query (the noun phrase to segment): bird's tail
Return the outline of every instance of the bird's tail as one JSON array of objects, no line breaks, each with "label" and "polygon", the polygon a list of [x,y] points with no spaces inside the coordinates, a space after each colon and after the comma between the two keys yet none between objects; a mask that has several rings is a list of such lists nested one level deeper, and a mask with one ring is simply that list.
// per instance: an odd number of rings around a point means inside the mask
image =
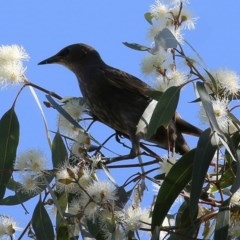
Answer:
[{"label": "bird's tail", "polygon": [[181,132],[182,133],[190,135],[199,137],[201,135],[202,131],[202,130],[193,125],[186,121],[182,119],[178,113],[175,113],[175,122],[177,131]]},{"label": "bird's tail", "polygon": [[177,114],[176,112],[175,117],[169,125],[167,129],[163,127],[159,127],[156,133],[152,136],[151,141],[156,143],[162,148],[172,151],[174,151],[182,155],[188,152],[190,149],[183,135],[184,134],[186,134],[196,136],[200,136],[202,132],[202,130],[198,128],[186,121],[181,118],[178,113]]}]

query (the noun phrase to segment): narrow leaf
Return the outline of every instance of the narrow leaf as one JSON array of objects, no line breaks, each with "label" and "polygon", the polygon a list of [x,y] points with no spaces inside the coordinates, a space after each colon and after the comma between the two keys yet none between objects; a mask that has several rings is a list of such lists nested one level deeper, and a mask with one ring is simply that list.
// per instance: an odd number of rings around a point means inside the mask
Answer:
[{"label": "narrow leaf", "polygon": [[145,137],[149,138],[153,135],[160,126],[164,126],[165,128],[168,126],[174,115],[178,104],[180,93],[181,87],[177,86],[173,86],[173,87],[168,88],[160,97],[152,115],[147,132],[147,136]]},{"label": "narrow leaf", "polygon": [[[64,239],[64,238],[61,238],[61,234],[68,235],[68,231],[65,220],[59,212],[60,211],[57,211],[56,218],[56,231],[59,238],[57,239]],[[57,200],[60,208],[61,208],[61,212],[65,212],[67,207],[68,201],[68,194],[65,192],[61,192],[63,193],[55,193],[56,195]],[[65,238],[66,239],[68,239],[68,237]]]},{"label": "narrow leaf", "polygon": [[236,162],[237,170],[235,178],[230,190],[232,194],[236,192],[240,187],[240,151],[238,148],[237,152],[238,158],[237,157]]},{"label": "narrow leaf", "polygon": [[68,154],[64,143],[60,134],[57,132],[53,140],[52,147],[52,159],[53,167],[56,168],[63,165],[63,164],[66,160],[68,158]]},{"label": "narrow leaf", "polygon": [[36,235],[36,239],[47,240],[54,240],[54,232],[52,223],[48,214],[45,208],[43,202],[42,204],[41,199],[36,206],[33,213],[32,220],[32,226],[34,231]]},{"label": "narrow leaf", "polygon": [[133,43],[123,42],[124,45],[132,49],[140,51],[149,51],[150,49],[151,48],[135,43]]},{"label": "narrow leaf", "polygon": [[204,69],[206,72],[211,81],[214,88],[213,92],[218,92],[218,83],[217,82],[211,73],[205,69]]},{"label": "narrow leaf", "polygon": [[144,16],[148,23],[150,23],[152,25],[153,24],[152,21],[153,17],[151,13],[150,12],[146,12],[144,15]]},{"label": "narrow leaf", "polygon": [[239,131],[238,131],[234,133],[231,139],[233,146],[236,150],[236,156],[237,154],[236,162],[233,162],[234,166],[236,167],[236,171],[234,181],[230,190],[232,194],[236,192],[240,187],[240,149],[238,147],[240,140],[240,136]]},{"label": "narrow leaf", "polygon": [[192,180],[191,184],[190,201],[190,212],[192,216],[196,213],[198,207],[198,203],[202,189],[202,188],[207,171],[212,160],[217,149],[217,145],[214,144],[215,141],[212,141],[213,133],[212,135],[211,129],[206,129],[201,135],[198,142],[194,159],[193,165]]},{"label": "narrow leaf", "polygon": [[0,198],[1,200],[4,196],[6,190],[6,186],[12,174],[13,169],[16,156],[16,153],[19,140],[19,124],[14,108],[12,108],[6,112],[3,116],[0,121]]},{"label": "narrow leaf", "polygon": [[197,89],[205,111],[211,125],[212,129],[216,131],[220,134],[224,134],[223,133],[218,124],[215,116],[213,108],[211,99],[210,99],[209,95],[206,90],[204,84],[201,82],[197,82],[196,87],[197,85]]},{"label": "narrow leaf", "polygon": [[156,231],[154,229],[161,225],[168,212],[175,200],[186,185],[190,180],[192,175],[192,169],[193,161],[196,150],[197,149],[192,149],[192,150],[185,154],[171,169],[165,178],[159,191],[154,208],[152,218],[152,232]]},{"label": "narrow leaf", "polygon": [[229,201],[226,201],[223,206],[219,209],[219,212],[216,219],[216,223],[214,239],[219,240],[223,240],[228,239],[228,229],[230,225],[230,216]]},{"label": "narrow leaf", "polygon": [[69,226],[67,226],[66,222],[64,222],[62,221],[61,223],[57,225],[57,229],[56,230],[57,238],[55,239],[60,240],[70,240],[73,238],[70,238],[69,233]]},{"label": "narrow leaf", "polygon": [[47,121],[42,107],[38,97],[33,87],[31,86],[29,86],[29,88],[36,103],[39,109],[43,119],[45,130],[46,136],[48,140],[49,146],[51,146],[51,139],[48,129]]},{"label": "narrow leaf", "polygon": [[153,54],[157,54],[161,48],[166,50],[170,48],[177,48],[178,44],[178,42],[174,35],[173,34],[168,28],[164,28],[164,29],[158,32],[154,38],[155,46],[149,51]]},{"label": "narrow leaf", "polygon": [[[176,218],[176,232],[172,233],[170,238],[168,239],[171,240],[175,240],[179,239],[179,236],[185,236],[181,238],[183,239],[187,239],[186,240],[193,238],[197,232],[198,228],[199,228],[200,222],[194,221],[193,222],[191,216],[189,213],[189,201],[187,200],[185,200],[179,209]],[[197,211],[194,217],[194,218],[194,220],[197,216]]]}]

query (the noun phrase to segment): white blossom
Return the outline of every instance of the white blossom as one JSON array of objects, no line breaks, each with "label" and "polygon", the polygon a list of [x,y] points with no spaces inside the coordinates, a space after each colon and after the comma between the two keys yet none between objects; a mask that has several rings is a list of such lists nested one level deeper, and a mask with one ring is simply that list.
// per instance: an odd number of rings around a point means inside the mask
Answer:
[{"label": "white blossom", "polygon": [[41,192],[42,191],[41,186],[42,185],[44,184],[43,179],[40,175],[33,175],[29,173],[25,174],[23,174],[20,176],[21,180],[21,185],[19,189],[19,191],[30,194],[37,194]]},{"label": "white blossom", "polygon": [[187,74],[176,69],[177,70],[169,70],[166,72],[166,76],[159,75],[156,79],[155,82],[155,88],[160,91],[163,92],[165,91],[169,88],[173,86],[179,86],[187,82],[188,78]]},{"label": "white blossom", "polygon": [[[211,71],[211,73],[216,82],[217,87],[218,88],[213,91],[217,94],[219,93],[217,92],[223,90],[226,96],[231,95],[236,95],[238,92],[240,88],[240,83],[239,85],[240,79],[240,78],[237,73],[231,70],[225,69],[218,69],[214,71]],[[207,81],[212,87],[214,89],[213,84],[211,81],[211,79],[207,77],[206,79]]]},{"label": "white blossom", "polygon": [[29,57],[24,48],[20,46],[16,45],[3,45],[1,46],[0,47],[0,66],[1,64],[0,73],[0,85],[5,86],[9,85],[10,84],[16,84],[23,83],[25,79],[24,72],[25,74],[26,69],[23,65],[23,61],[25,61],[29,59]]},{"label": "white blossom", "polygon": [[149,211],[145,209],[137,208],[135,208],[135,209],[131,206],[127,208],[122,210],[123,211],[116,211],[114,215],[115,215],[118,222],[122,225],[125,232],[133,231],[137,230],[144,225],[146,224],[144,223],[150,223]]},{"label": "white blossom", "polygon": [[43,154],[40,150],[29,150],[19,155],[15,164],[15,169],[22,171],[31,171],[41,173],[41,171],[45,170],[47,163],[47,161]]},{"label": "white blossom", "polygon": [[144,74],[156,74],[157,70],[160,69],[164,70],[165,66],[166,68],[167,57],[167,53],[166,51],[162,51],[155,54],[154,55],[150,54],[146,55],[142,60],[141,65],[141,69]]},{"label": "white blossom", "polygon": [[0,239],[10,239],[7,237],[11,237],[11,240],[14,236],[14,232],[15,234],[16,230],[22,230],[22,228],[17,227],[17,223],[11,218],[10,217],[1,215],[0,218]]}]

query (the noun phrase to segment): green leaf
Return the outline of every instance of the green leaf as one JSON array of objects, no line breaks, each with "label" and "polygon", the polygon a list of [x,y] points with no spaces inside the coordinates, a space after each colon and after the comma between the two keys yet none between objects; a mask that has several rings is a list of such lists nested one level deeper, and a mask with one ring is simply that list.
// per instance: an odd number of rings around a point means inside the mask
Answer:
[{"label": "green leaf", "polygon": [[[231,141],[233,148],[238,149],[236,150],[236,154],[237,156],[236,161],[233,161],[233,159],[231,159],[232,165],[235,165],[232,167],[236,167],[233,169],[236,169],[234,179],[234,181],[230,190],[232,193],[232,194],[237,191],[240,187],[240,149],[238,147],[240,140],[240,136],[239,131],[236,131],[231,138]],[[231,155],[230,154],[229,159]],[[229,153],[228,151],[227,153]]]},{"label": "green leaf", "polygon": [[152,26],[153,22],[152,24],[153,17],[151,13],[150,12],[146,12],[144,15],[144,16],[148,23],[150,23]]},{"label": "green leaf", "polygon": [[36,239],[47,240],[54,240],[54,231],[52,223],[48,214],[43,204],[40,199],[34,210],[32,218],[32,226],[34,231],[36,235]]},{"label": "green leaf", "polygon": [[202,188],[207,171],[212,160],[217,149],[217,145],[214,144],[212,140],[213,135],[210,128],[209,128],[202,133],[200,137],[197,145],[196,152],[194,159],[193,165],[192,180],[191,184],[190,201],[190,212],[192,216],[195,214],[198,208],[198,202],[201,194]]},{"label": "green leaf", "polygon": [[219,208],[219,211],[216,219],[216,223],[214,239],[221,240],[229,239],[228,238],[228,229],[231,223],[230,222],[230,213],[229,204],[229,200],[227,200],[223,205],[223,206]]},{"label": "green leaf", "polygon": [[52,159],[53,167],[56,168],[63,165],[63,164],[66,160],[68,158],[68,154],[64,143],[60,134],[60,133],[57,132],[53,140],[52,147]]},{"label": "green leaf", "polygon": [[192,149],[192,150],[185,154],[180,160],[176,162],[167,175],[164,180],[158,194],[154,208],[152,218],[152,230],[155,231],[155,227],[157,230],[157,226],[161,226],[162,223],[168,212],[175,200],[186,185],[190,180],[192,175],[192,169],[193,161],[196,150],[197,149]]},{"label": "green leaf", "polygon": [[150,89],[152,90],[147,90],[146,93],[147,97],[148,95],[149,97],[154,99],[158,101],[161,96],[161,95],[164,93],[156,90],[154,90]]},{"label": "green leaf", "polygon": [[14,108],[12,108],[6,112],[3,116],[0,121],[0,198],[1,200],[4,196],[6,190],[6,186],[8,182],[11,177],[13,169],[16,156],[16,153],[19,140],[19,124]]},{"label": "green leaf", "polygon": [[218,92],[218,83],[217,82],[211,73],[205,69],[204,69],[206,72],[211,81],[214,88],[213,92]]},{"label": "green leaf", "polygon": [[60,240],[72,240],[72,238],[70,238],[69,233],[69,228],[67,224],[66,223],[62,221],[62,222],[57,225],[58,228],[56,230],[57,234],[57,238],[55,239]]},{"label": "green leaf", "polygon": [[167,127],[172,119],[175,113],[178,104],[180,93],[181,87],[177,86],[173,86],[173,87],[168,88],[160,97],[152,115],[147,132],[147,136],[145,137],[149,138],[153,135],[160,126]]},{"label": "green leaf", "polygon": [[132,49],[140,51],[148,51],[152,48],[150,48],[136,43],[133,43],[123,42],[124,45]]},{"label": "green leaf", "polygon": [[230,166],[226,166],[225,164],[226,171],[225,169],[218,183],[218,186],[215,185],[210,188],[210,192],[213,193],[217,191],[219,191],[219,189],[223,189],[228,187],[232,185],[236,177],[236,163],[234,160]]},{"label": "green leaf", "polygon": [[[65,240],[69,239],[69,234],[67,226],[65,221],[59,212],[60,211],[57,211],[56,218],[56,230],[58,238],[56,239],[67,239]],[[61,192],[63,193],[55,193],[56,195],[59,206],[61,208],[62,212],[65,212],[67,207],[68,201],[68,196],[66,192]]]},{"label": "green leaf", "polygon": [[[182,240],[185,239],[187,240],[193,238],[196,234],[198,231],[198,227],[199,229],[200,222],[192,221],[192,219],[189,210],[189,201],[187,200],[185,200],[179,209],[176,218],[176,223],[175,228],[176,226],[176,230],[173,234],[172,232],[170,239],[169,237],[169,240],[178,240],[180,235],[181,237]],[[197,216],[197,211],[194,218],[195,220]]]},{"label": "green leaf", "polygon": [[218,124],[214,112],[211,99],[210,99],[209,95],[206,90],[204,84],[201,82],[197,82],[197,84],[196,84],[198,92],[200,96],[201,102],[202,100],[203,107],[205,111],[210,123],[213,130],[217,131],[220,135],[223,134],[223,133]]},{"label": "green leaf", "polygon": [[97,216],[96,216],[94,221],[87,219],[87,225],[89,232],[94,238],[94,239],[101,240],[107,240],[111,239],[110,237],[114,232],[116,228],[115,223],[113,222],[107,221],[106,222],[101,215]]}]

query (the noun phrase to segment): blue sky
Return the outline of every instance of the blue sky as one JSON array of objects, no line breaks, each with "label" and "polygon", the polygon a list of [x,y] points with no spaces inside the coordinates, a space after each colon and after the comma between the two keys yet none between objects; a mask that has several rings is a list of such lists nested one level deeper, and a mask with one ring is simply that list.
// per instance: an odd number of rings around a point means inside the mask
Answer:
[{"label": "blue sky", "polygon": [[[1,3],[0,14],[0,26],[1,44],[18,44],[24,46],[31,58],[27,65],[27,76],[29,80],[37,84],[57,93],[62,96],[79,96],[80,92],[74,75],[66,69],[58,65],[38,66],[37,63],[55,53],[65,46],[74,43],[83,42],[93,46],[100,52],[102,57],[108,64],[126,71],[150,83],[151,79],[143,75],[140,70],[140,63],[144,53],[131,50],[123,45],[124,41],[141,43],[146,45],[150,44],[146,36],[149,25],[145,20],[143,16],[153,2],[149,0],[144,1],[130,0],[115,1],[107,0],[100,1],[94,0],[72,0],[67,2],[62,0],[40,1],[25,0],[21,1],[8,0]],[[240,1],[229,1],[205,0],[199,1],[193,0],[189,7],[199,19],[195,31],[185,31],[185,38],[199,53],[209,69],[222,67],[226,67],[234,70],[240,74],[239,63],[239,44],[240,40],[239,27],[239,17]],[[32,148],[41,148],[49,157],[49,151],[46,139],[43,135],[44,130],[41,116],[29,91],[26,88],[19,98],[16,108],[21,127],[21,137],[19,147],[19,152]],[[19,88],[10,86],[0,91],[0,116],[9,109]],[[193,108],[191,113],[185,105],[178,110],[182,116],[201,127],[197,114],[197,108]],[[50,129],[56,131],[56,115],[49,109],[45,109]],[[186,103],[193,100],[193,95],[187,89],[183,91],[182,102]],[[19,218],[24,215],[24,210],[19,210]],[[44,95],[39,93],[40,100],[45,100]],[[0,207],[0,214],[3,214],[6,210]]]}]

